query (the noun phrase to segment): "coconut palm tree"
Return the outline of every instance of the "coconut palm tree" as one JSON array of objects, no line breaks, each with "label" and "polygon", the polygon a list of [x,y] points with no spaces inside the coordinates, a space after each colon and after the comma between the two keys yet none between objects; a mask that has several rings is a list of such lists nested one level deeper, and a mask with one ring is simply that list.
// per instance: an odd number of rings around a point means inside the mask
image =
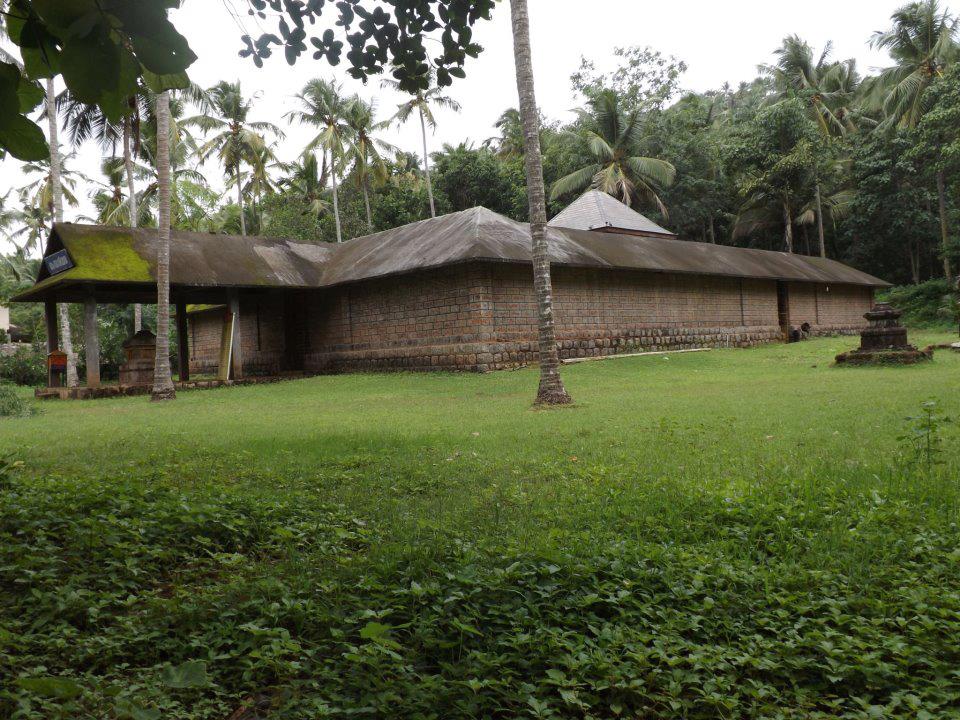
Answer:
[{"label": "coconut palm tree", "polygon": [[351,130],[347,121],[350,111],[351,100],[343,97],[341,93],[341,85],[334,80],[328,81],[316,77],[307,83],[297,97],[301,104],[301,109],[287,114],[287,119],[320,128],[320,133],[307,145],[306,152],[312,152],[318,148],[330,158],[329,168],[332,181],[332,193],[337,242],[343,242],[339,210],[338,189],[338,169],[342,169],[346,161],[345,151],[349,144]]},{"label": "coconut palm tree", "polygon": [[0,238],[4,238],[8,240],[12,239],[10,231],[17,219],[17,211],[10,207],[9,196],[9,191],[0,198]]},{"label": "coconut palm tree", "polygon": [[[250,198],[251,202],[249,207],[251,220],[255,227],[256,233],[260,232],[263,225],[261,211],[263,197],[276,191],[276,184],[271,176],[271,171],[278,168],[282,165],[277,161],[272,149],[268,146],[264,145],[253,152],[249,162],[250,168],[249,172],[241,179],[243,196]],[[227,181],[227,189],[233,187],[236,182],[236,178],[232,177]]]},{"label": "coconut palm tree", "polygon": [[389,176],[389,170],[382,153],[395,153],[397,148],[372,134],[389,126],[389,122],[376,122],[376,101],[367,102],[356,96],[350,104],[347,115],[347,123],[351,131],[349,155],[353,161],[353,177],[363,193],[368,231],[373,233],[373,224],[369,193],[372,186],[384,184]]},{"label": "coconut palm tree", "polygon": [[[103,225],[137,227],[153,225],[153,219],[148,202],[141,202],[142,197],[138,197],[137,202],[131,203],[125,193],[128,174],[125,159],[116,157],[107,157],[102,160],[101,169],[104,179],[96,183],[99,187],[91,193],[91,199],[98,213],[92,221]],[[153,173],[151,169],[141,164],[131,161],[135,178],[143,183],[152,178]],[[139,217],[132,223],[128,214],[133,210],[139,213]]]},{"label": "coconut palm tree", "polygon": [[327,169],[324,163],[323,169],[314,153],[307,152],[294,162],[282,164],[281,168],[285,175],[278,183],[280,187],[299,196],[307,203],[310,212],[316,219],[331,206],[323,197],[326,186]]},{"label": "coconut palm tree", "polygon": [[[126,211],[120,214],[119,206],[112,208],[111,214],[114,218],[107,224],[118,224],[116,219],[123,215],[126,224],[133,228],[139,227],[141,216],[136,189],[136,169],[134,159],[139,150],[141,120],[149,111],[150,99],[149,94],[143,87],[140,92],[128,100],[129,112],[118,125],[110,121],[98,106],[84,103],[71,96],[66,90],[58,98],[58,105],[64,117],[65,128],[74,147],[91,140],[97,141],[103,151],[114,155],[118,141],[122,144],[123,169],[127,188]],[[139,332],[142,326],[142,307],[138,302],[134,307],[134,332]]]},{"label": "coconut palm tree", "polygon": [[494,125],[500,134],[484,141],[484,145],[495,149],[497,154],[501,157],[512,157],[521,156],[524,151],[524,144],[523,125],[519,110],[515,108],[509,108],[502,113]]},{"label": "coconut palm tree", "polygon": [[[27,205],[42,208],[49,218],[55,218],[54,183],[54,176],[50,160],[24,162],[21,166],[21,173],[30,178],[29,182],[18,189],[21,202]],[[61,154],[58,159],[59,171],[58,175],[60,202],[75,208],[79,203],[76,193],[76,183],[89,181],[83,174],[73,171],[67,167],[66,163],[73,158],[73,154],[65,156]]]},{"label": "coconut palm tree", "polygon": [[19,252],[29,255],[33,254],[42,255],[45,241],[49,237],[50,229],[50,215],[41,208],[24,204],[22,209],[14,211],[15,230],[8,235]]},{"label": "coconut palm tree", "polygon": [[[58,120],[54,82],[52,78],[46,80],[45,109],[48,121],[50,154],[49,173],[50,200],[54,222],[63,222],[63,187],[61,181],[61,156],[58,135]],[[60,304],[58,308],[62,350],[67,356],[67,387],[75,387],[79,384],[76,366],[76,357],[73,351],[72,336],[67,305]]]},{"label": "coconut palm tree", "polygon": [[881,127],[915,128],[926,110],[923,96],[928,87],[943,74],[944,68],[958,56],[956,38],[959,21],[946,10],[941,10],[938,0],[924,0],[903,6],[891,16],[893,28],[875,33],[871,41],[871,47],[887,50],[895,64],[882,70],[869,84],[869,99],[883,112],[884,118]]},{"label": "coconut palm tree", "polygon": [[[431,72],[428,82],[430,86],[426,91],[420,90],[407,101],[399,105],[393,120],[401,124],[407,122],[415,110],[419,116],[422,135],[424,172],[426,176],[431,217],[436,217],[435,203],[433,194],[427,138],[427,125],[433,130],[438,126],[432,108],[442,108],[460,112],[461,108],[460,104],[452,98],[442,94],[442,89],[434,84],[436,76]],[[402,92],[399,81],[391,80],[384,80],[382,85],[398,92]]]},{"label": "coconut palm tree", "polygon": [[202,163],[216,153],[228,177],[235,184],[241,215],[241,234],[246,236],[246,223],[243,215],[244,203],[243,186],[241,178],[243,164],[255,164],[257,152],[267,145],[265,135],[269,133],[281,138],[285,135],[273,123],[252,121],[248,119],[253,106],[253,100],[244,97],[239,81],[235,83],[222,81],[206,92],[207,99],[203,104],[204,114],[195,116],[183,121],[183,125],[197,127],[204,133],[215,133],[213,137],[203,144],[197,152]]},{"label": "coconut palm tree", "polygon": [[676,172],[674,166],[663,160],[638,155],[637,151],[641,141],[641,115],[639,110],[628,112],[621,110],[619,97],[611,91],[601,91],[591,98],[588,107],[579,109],[578,113],[582,130],[565,134],[568,139],[582,144],[594,162],[556,181],[552,187],[551,198],[555,200],[566,194],[581,191],[589,187],[600,190],[615,197],[628,206],[633,206],[642,202],[653,203],[666,217],[667,211],[657,192],[659,187],[672,185]]},{"label": "coconut palm tree", "polygon": [[516,72],[520,111],[523,122],[525,143],[525,166],[529,205],[534,283],[538,306],[538,323],[540,380],[536,402],[540,404],[567,404],[572,400],[565,389],[559,371],[559,355],[556,340],[552,304],[552,289],[549,253],[546,235],[546,196],[539,133],[539,124],[531,56],[527,0],[510,0]]},{"label": "coconut palm tree", "polygon": [[156,351],[154,380],[151,397],[152,401],[165,401],[175,399],[176,393],[173,383],[169,354],[169,289],[171,212],[169,93],[161,92],[156,99],[157,143],[158,195],[157,287]]},{"label": "coconut palm tree", "polygon": [[809,106],[811,119],[817,124],[823,137],[841,136],[857,130],[855,108],[859,82],[855,61],[834,62],[830,60],[833,45],[828,42],[819,56],[815,56],[813,48],[796,34],[785,38],[775,53],[778,62],[766,69],[773,77],[778,90],[777,100],[795,96],[803,98]]},{"label": "coconut palm tree", "polygon": [[107,225],[128,225],[130,205],[125,199],[123,194],[124,174],[124,168],[122,159],[112,158],[105,158],[101,163],[101,171],[105,178],[106,182],[97,182],[99,188],[91,193],[91,199],[97,211],[95,221],[100,224]]},{"label": "coconut palm tree", "polygon": [[[203,230],[202,218],[210,214],[219,196],[210,188],[206,178],[202,173],[190,165],[191,159],[198,154],[198,143],[182,119],[189,99],[199,104],[204,101],[195,94],[170,91],[168,95],[168,110],[167,114],[169,129],[168,156],[170,165],[171,217],[171,227]],[[154,224],[152,209],[157,208],[159,203],[159,187],[158,120],[155,110],[156,96],[152,96],[153,102],[144,116],[141,125],[141,141],[139,145],[139,158],[142,162],[144,187],[139,196],[139,205],[143,207],[141,214],[142,224]]]},{"label": "coconut palm tree", "polygon": [[[856,131],[854,106],[859,80],[853,59],[842,63],[830,62],[829,57],[833,46],[829,42],[817,58],[809,44],[796,35],[785,37],[781,46],[775,52],[777,63],[766,70],[773,76],[779,90],[778,100],[799,96],[806,104],[810,117],[817,125],[824,148],[829,149],[833,138]],[[820,175],[814,174],[814,218],[817,225],[820,256],[826,258],[826,252]]]},{"label": "coconut palm tree", "polygon": [[[870,83],[870,97],[874,105],[882,111],[884,117],[880,128],[916,128],[926,111],[926,90],[942,75],[948,64],[954,61],[958,56],[957,34],[959,21],[946,10],[941,10],[938,0],[923,0],[902,7],[891,16],[893,26],[890,30],[875,33],[870,43],[873,47],[887,50],[895,64],[881,71]],[[939,204],[944,273],[949,278],[952,274],[948,252],[949,242],[945,173],[941,168],[936,175]]]}]

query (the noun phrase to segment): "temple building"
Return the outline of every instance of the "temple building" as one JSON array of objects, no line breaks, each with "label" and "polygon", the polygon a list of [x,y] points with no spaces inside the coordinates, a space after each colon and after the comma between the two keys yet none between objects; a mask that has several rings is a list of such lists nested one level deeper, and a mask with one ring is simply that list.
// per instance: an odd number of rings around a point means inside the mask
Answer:
[{"label": "temple building", "polygon": [[[182,380],[192,373],[235,378],[296,372],[318,373],[381,369],[489,371],[537,362],[537,311],[532,279],[530,227],[479,207],[358,238],[337,245],[260,237],[240,237],[173,231],[171,243],[171,302],[176,306]],[[835,261],[816,257],[679,240],[673,234],[601,192],[589,192],[554,219],[548,229],[557,338],[562,358],[595,356],[655,349],[749,346],[786,340],[802,325],[809,334],[855,333],[865,325],[863,316],[873,305],[874,291],[888,283]],[[88,321],[99,303],[155,303],[156,230],[57,223],[52,230],[36,284],[14,301],[48,303],[48,325],[56,348],[55,303],[85,303]]]}]

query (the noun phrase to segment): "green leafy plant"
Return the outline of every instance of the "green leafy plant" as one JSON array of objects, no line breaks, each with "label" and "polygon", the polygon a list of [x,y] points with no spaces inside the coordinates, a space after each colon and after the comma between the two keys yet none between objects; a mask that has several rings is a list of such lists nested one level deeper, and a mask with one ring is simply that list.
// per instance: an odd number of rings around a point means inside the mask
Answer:
[{"label": "green leafy plant", "polygon": [[30,414],[34,414],[35,410],[33,405],[21,397],[14,388],[10,384],[0,381],[0,417],[17,417]]},{"label": "green leafy plant", "polygon": [[887,302],[903,312],[903,324],[913,328],[935,328],[954,329],[960,316],[960,297],[951,281],[944,279],[933,279],[919,284],[893,287],[877,299]]},{"label": "green leafy plant", "polygon": [[918,414],[910,416],[906,419],[907,423],[906,432],[898,438],[906,450],[911,461],[928,473],[937,465],[942,464],[943,446],[943,440],[942,433],[944,428],[953,422],[950,418],[941,412],[938,401],[932,399],[922,403]]},{"label": "green leafy plant", "polygon": [[20,347],[11,355],[0,355],[0,381],[5,380],[21,386],[35,387],[43,385],[46,381],[46,375],[45,356],[41,351],[33,347]]},{"label": "green leafy plant", "polygon": [[23,468],[24,463],[16,458],[14,455],[8,455],[4,456],[0,456],[0,490],[8,488],[12,482],[13,476]]}]

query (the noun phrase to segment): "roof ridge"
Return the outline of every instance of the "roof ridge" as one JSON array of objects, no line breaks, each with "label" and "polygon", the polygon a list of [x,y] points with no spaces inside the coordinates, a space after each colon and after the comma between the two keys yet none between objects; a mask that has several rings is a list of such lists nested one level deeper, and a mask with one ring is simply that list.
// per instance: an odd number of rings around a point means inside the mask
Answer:
[{"label": "roof ridge", "polygon": [[610,221],[605,211],[601,202],[601,192],[594,188],[591,192],[598,211],[600,218],[606,227],[612,226]]}]

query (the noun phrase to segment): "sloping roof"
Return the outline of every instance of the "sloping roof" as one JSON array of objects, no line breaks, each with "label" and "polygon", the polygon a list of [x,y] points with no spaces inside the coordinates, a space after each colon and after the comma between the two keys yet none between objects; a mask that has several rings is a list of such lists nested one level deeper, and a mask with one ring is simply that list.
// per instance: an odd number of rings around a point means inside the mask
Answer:
[{"label": "sloping roof", "polygon": [[[446,266],[476,260],[531,263],[530,227],[479,207],[351,240],[339,245],[305,243],[279,239],[173,232],[171,240],[170,285],[194,288],[244,287],[249,288],[318,288]],[[784,253],[652,237],[642,237],[551,227],[547,231],[551,261],[554,265],[844,284],[883,287],[889,283],[833,260]],[[155,284],[156,230],[58,224],[52,233],[46,254],[66,247],[76,267],[49,278],[43,268],[37,285],[14,299],[23,301],[43,299],[52,288],[68,284]]]},{"label": "sloping roof", "polygon": [[619,229],[642,233],[651,233],[662,236],[676,236],[672,232],[660,226],[608,194],[597,190],[589,190],[551,220],[548,226],[581,230]]}]

